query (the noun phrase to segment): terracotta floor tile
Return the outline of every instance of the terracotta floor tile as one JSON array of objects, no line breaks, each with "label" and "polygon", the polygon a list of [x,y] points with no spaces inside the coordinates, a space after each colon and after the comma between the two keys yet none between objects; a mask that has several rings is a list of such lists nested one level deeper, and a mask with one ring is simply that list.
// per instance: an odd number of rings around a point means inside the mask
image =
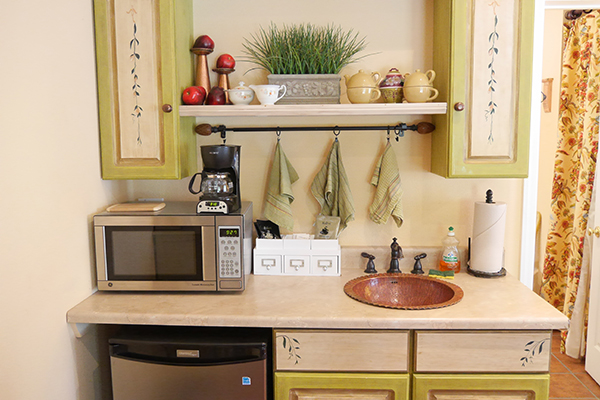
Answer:
[{"label": "terracotta floor tile", "polygon": [[585,359],[575,359],[568,356],[564,354],[557,353],[553,353],[567,368],[570,372],[575,373],[585,373]]},{"label": "terracotta floor tile", "polygon": [[550,373],[570,373],[570,372],[557,357],[553,354],[551,355],[550,366]]},{"label": "terracotta floor tile", "polygon": [[589,374],[585,373],[577,373],[576,376],[595,396],[600,397],[600,386]]},{"label": "terracotta floor tile", "polygon": [[549,396],[550,398],[571,399],[596,399],[592,392],[584,385],[572,374],[562,374],[551,374]]}]

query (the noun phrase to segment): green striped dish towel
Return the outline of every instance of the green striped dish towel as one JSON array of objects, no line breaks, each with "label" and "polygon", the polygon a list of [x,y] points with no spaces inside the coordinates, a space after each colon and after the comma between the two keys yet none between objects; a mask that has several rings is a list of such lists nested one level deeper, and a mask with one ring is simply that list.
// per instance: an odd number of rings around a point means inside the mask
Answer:
[{"label": "green striped dish towel", "polygon": [[321,214],[329,216],[336,216],[340,217],[340,232],[347,226],[348,222],[354,220],[354,210],[353,197],[350,188],[348,178],[343,165],[341,151],[339,141],[335,140],[332,146],[326,161],[313,180],[311,187],[311,192],[321,206]]},{"label": "green striped dish towel", "polygon": [[298,175],[296,171],[281,148],[280,143],[277,142],[272,165],[269,177],[264,208],[264,217],[281,227],[292,231],[294,223],[291,207],[291,204],[294,200],[292,189],[292,184],[299,179]]},{"label": "green striped dish towel", "polygon": [[376,188],[374,199],[369,209],[370,217],[373,221],[379,224],[386,224],[391,215],[399,228],[403,224],[402,196],[403,192],[401,186],[400,177],[396,157],[391,144],[388,142],[381,157],[376,166],[371,182]]}]

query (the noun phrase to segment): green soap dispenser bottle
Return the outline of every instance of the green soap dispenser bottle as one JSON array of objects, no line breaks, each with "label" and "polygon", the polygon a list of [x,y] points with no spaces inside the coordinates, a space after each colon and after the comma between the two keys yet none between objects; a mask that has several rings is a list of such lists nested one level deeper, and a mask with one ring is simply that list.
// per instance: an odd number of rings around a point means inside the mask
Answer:
[{"label": "green soap dispenser bottle", "polygon": [[459,240],[455,238],[454,227],[449,227],[447,235],[442,241],[443,248],[439,266],[439,271],[453,271],[456,273],[460,272],[460,261],[458,248]]}]

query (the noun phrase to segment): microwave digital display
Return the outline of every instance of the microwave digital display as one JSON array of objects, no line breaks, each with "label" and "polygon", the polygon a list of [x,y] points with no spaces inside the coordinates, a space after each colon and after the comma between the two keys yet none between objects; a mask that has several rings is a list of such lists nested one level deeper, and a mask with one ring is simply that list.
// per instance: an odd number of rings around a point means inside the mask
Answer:
[{"label": "microwave digital display", "polygon": [[240,232],[238,228],[223,228],[219,229],[219,236],[222,237],[238,237],[240,236]]}]

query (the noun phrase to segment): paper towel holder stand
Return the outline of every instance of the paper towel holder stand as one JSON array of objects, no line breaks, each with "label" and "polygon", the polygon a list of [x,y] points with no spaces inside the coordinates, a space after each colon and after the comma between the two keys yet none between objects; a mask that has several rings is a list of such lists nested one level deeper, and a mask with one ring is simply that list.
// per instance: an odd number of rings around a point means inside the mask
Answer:
[{"label": "paper towel holder stand", "polygon": [[[467,273],[476,277],[487,278],[493,278],[502,277],[506,276],[506,271],[503,266],[499,271],[495,272],[489,272],[479,271],[471,269],[470,265],[471,245],[471,238],[468,238],[468,252],[467,269]],[[494,203],[493,198],[493,193],[491,189],[486,190],[486,203],[491,204],[489,203]]]}]

